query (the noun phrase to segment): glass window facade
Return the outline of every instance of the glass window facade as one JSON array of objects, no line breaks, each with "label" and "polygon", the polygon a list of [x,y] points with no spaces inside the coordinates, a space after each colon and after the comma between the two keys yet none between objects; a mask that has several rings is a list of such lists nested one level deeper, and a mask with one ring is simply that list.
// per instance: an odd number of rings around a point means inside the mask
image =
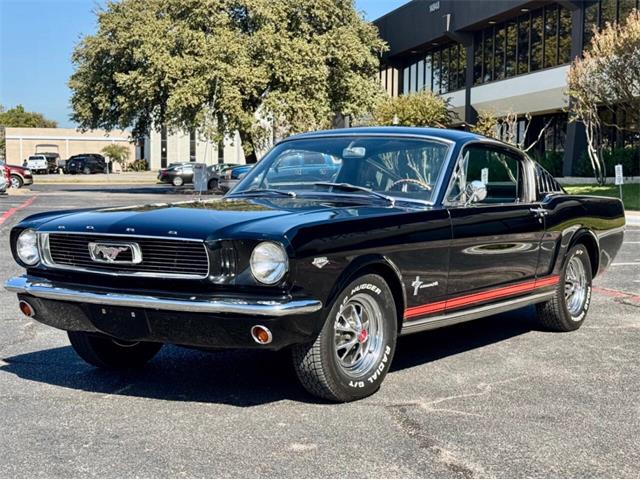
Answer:
[{"label": "glass window facade", "polygon": [[[551,3],[475,32],[473,38],[473,84],[477,85],[525,74],[570,63],[572,42],[572,12],[561,4]],[[392,76],[385,74],[389,69],[382,69],[380,78],[385,89],[396,94],[428,90],[441,94],[463,89],[466,82],[466,48],[456,43],[435,46],[420,56],[415,55],[403,67],[396,71],[395,86]],[[590,41],[592,28],[601,28],[606,22],[615,22],[625,18],[635,8],[640,8],[640,0],[589,0],[584,7],[584,44]]]},{"label": "glass window facade", "polygon": [[515,19],[488,27],[474,35],[474,85],[524,74],[545,68],[549,68],[571,62],[571,12],[559,5],[551,4],[524,14]]},{"label": "glass window facade", "polygon": [[402,93],[405,94],[423,90],[430,90],[437,94],[446,93],[464,88],[466,75],[466,49],[461,45],[454,43],[446,46],[434,48],[423,56],[415,57],[403,68]]},{"label": "glass window facade", "polygon": [[640,0],[596,0],[585,7],[584,24],[584,47],[590,43],[594,29],[599,29],[605,26],[607,22],[611,23],[624,21],[634,8],[640,8]]}]

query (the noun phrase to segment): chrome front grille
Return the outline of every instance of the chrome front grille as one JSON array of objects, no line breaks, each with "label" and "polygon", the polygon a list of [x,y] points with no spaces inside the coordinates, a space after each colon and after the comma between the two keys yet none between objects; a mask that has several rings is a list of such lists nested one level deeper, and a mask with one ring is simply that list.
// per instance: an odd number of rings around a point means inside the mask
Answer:
[{"label": "chrome front grille", "polygon": [[[90,234],[44,233],[39,235],[43,261],[48,266],[66,269],[109,274],[172,278],[206,278],[209,274],[209,254],[203,242],[181,239]],[[93,242],[103,242],[116,244],[133,242],[138,245],[143,259],[138,263],[111,263],[97,262],[91,255],[89,245]],[[117,258],[126,262],[131,259],[131,252],[124,251]]]}]

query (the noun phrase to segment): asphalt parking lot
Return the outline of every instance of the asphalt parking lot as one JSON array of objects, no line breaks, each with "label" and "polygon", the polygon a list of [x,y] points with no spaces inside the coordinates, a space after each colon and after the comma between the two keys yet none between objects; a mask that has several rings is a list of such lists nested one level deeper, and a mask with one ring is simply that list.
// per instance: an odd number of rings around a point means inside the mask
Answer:
[{"label": "asphalt parking lot", "polygon": [[[363,401],[342,405],[318,403],[298,386],[287,356],[280,353],[230,351],[210,354],[168,346],[141,372],[112,373],[99,371],[83,363],[73,352],[64,333],[34,322],[19,313],[14,295],[0,290],[0,477],[463,477],[640,477],[640,223],[628,225],[623,248],[608,273],[596,280],[590,313],[584,326],[577,332],[561,334],[538,330],[531,308],[440,330],[401,338],[391,371],[379,393]],[[8,251],[8,232],[25,215],[55,209],[182,200],[192,197],[166,186],[145,185],[137,186],[35,185],[30,193],[0,198],[0,282],[21,272]]]}]

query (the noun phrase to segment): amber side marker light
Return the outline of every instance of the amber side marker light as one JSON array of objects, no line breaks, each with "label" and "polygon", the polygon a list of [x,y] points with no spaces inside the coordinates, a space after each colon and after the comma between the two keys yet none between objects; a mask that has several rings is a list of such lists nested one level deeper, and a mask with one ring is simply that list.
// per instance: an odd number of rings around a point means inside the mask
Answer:
[{"label": "amber side marker light", "polygon": [[271,343],[272,339],[272,335],[271,331],[267,328],[260,325],[256,325],[251,328],[251,335],[255,342],[263,345]]},{"label": "amber side marker light", "polygon": [[31,305],[27,302],[23,300],[22,299],[19,303],[19,308],[21,312],[25,315],[29,317],[33,317],[35,315],[35,311]]}]

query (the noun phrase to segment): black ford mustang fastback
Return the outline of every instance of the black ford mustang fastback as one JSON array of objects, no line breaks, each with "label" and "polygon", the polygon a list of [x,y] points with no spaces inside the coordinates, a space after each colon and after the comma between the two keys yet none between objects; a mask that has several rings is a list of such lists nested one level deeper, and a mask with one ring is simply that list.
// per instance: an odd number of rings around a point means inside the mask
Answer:
[{"label": "black ford mustang fastback", "polygon": [[[389,368],[399,335],[437,328],[535,304],[541,324],[550,330],[569,331],[581,327],[589,308],[593,277],[607,268],[621,246],[625,224],[623,206],[618,199],[568,195],[548,173],[515,147],[461,131],[397,127],[337,130],[292,136],[276,145],[229,194],[222,199],[45,213],[28,217],[11,230],[11,248],[16,261],[26,269],[25,275],[8,280],[6,288],[18,294],[21,311],[41,322],[67,331],[72,345],[83,359],[101,368],[124,368],[144,365],[166,343],[199,348],[289,348],[300,381],[312,394],[338,402],[362,398],[377,391]],[[319,165],[295,176],[281,174],[293,165]]]}]

